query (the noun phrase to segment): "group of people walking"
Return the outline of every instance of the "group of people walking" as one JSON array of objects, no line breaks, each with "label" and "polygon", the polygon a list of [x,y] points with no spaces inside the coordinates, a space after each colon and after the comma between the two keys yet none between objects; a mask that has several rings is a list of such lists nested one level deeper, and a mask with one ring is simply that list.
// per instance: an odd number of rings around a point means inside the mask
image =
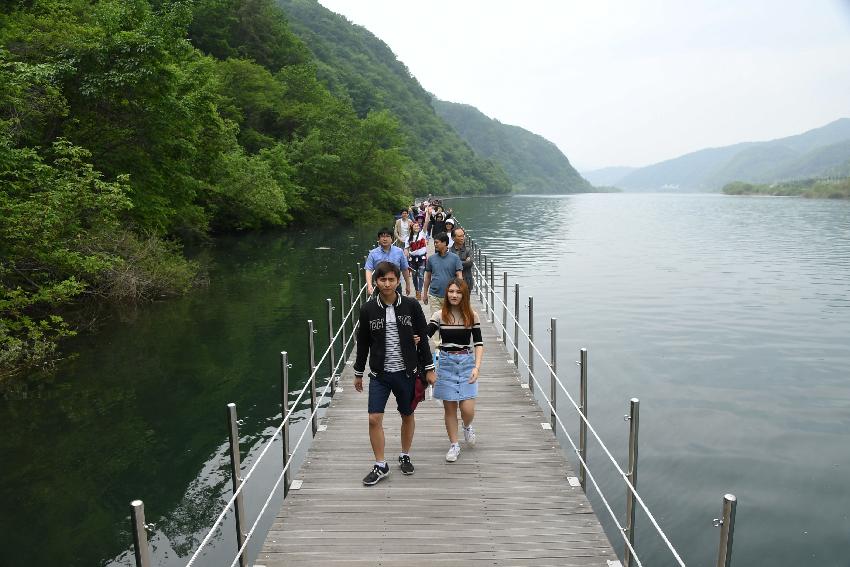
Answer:
[{"label": "group of people walking", "polygon": [[[410,453],[415,429],[414,409],[423,396],[424,384],[433,385],[434,398],[442,401],[449,446],[445,459],[454,463],[461,453],[460,434],[468,448],[476,444],[476,436],[473,426],[480,369],[484,350],[479,315],[471,308],[472,274],[472,257],[465,245],[465,232],[439,202],[424,202],[401,211],[393,230],[384,227],[378,231],[378,246],[369,252],[365,265],[367,292],[370,298],[360,310],[353,386],[358,393],[364,390],[364,374],[368,375],[369,434],[375,462],[362,483],[372,486],[390,474],[390,468],[385,458],[384,413],[390,394],[394,395],[401,418],[401,450],[398,459],[401,472],[407,476],[415,473]],[[433,338],[439,355],[433,357],[429,339]],[[426,320],[422,304],[430,306],[430,319]],[[428,253],[430,241],[435,252]],[[458,410],[463,424],[458,425]],[[405,283],[404,294],[401,287],[402,279]]]}]

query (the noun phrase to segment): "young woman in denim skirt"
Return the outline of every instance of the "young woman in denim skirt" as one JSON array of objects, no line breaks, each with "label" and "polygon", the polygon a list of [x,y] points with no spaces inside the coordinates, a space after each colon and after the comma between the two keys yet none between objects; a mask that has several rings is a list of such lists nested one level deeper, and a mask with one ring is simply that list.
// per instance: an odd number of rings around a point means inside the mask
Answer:
[{"label": "young woman in denim skirt", "polygon": [[471,309],[469,288],[461,278],[455,278],[447,285],[445,299],[441,310],[434,312],[428,326],[429,337],[439,330],[441,340],[439,365],[433,397],[443,401],[445,426],[451,444],[446,456],[447,462],[455,462],[460,453],[457,412],[460,407],[464,439],[468,446],[474,446],[476,439],[472,424],[475,413],[475,400],[478,390],[478,378],[484,350],[479,315]]}]

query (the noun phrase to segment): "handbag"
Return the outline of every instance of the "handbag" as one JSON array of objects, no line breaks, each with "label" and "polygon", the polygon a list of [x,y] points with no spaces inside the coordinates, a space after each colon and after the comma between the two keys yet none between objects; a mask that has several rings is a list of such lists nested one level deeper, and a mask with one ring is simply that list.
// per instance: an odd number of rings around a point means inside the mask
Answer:
[{"label": "handbag", "polygon": [[[419,403],[425,399],[425,395],[428,385],[422,367],[421,358],[420,356],[420,361],[413,375],[414,385],[414,393],[410,408],[414,411]],[[421,356],[422,347],[418,345],[417,350]]]},{"label": "handbag", "polygon": [[422,373],[418,369],[414,375],[414,395],[411,404],[411,408],[414,412],[420,401],[424,400],[427,387],[427,383]]}]

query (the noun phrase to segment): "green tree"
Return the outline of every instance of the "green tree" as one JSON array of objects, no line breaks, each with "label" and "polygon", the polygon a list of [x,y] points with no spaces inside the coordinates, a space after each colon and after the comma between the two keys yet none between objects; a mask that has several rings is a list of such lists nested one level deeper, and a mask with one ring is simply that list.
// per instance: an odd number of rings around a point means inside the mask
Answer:
[{"label": "green tree", "polygon": [[309,52],[303,44],[289,29],[287,22],[280,9],[272,0],[199,0],[196,4],[192,21],[189,27],[189,36],[193,44],[203,51],[219,59],[240,58],[251,60],[273,72],[286,66],[304,63],[310,60]]}]

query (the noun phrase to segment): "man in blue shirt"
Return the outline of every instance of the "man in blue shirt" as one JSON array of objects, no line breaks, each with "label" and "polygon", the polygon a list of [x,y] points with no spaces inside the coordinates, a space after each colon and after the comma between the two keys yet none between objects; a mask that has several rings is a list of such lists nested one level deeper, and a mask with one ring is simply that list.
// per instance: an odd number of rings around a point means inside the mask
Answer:
[{"label": "man in blue shirt", "polygon": [[426,265],[423,287],[427,292],[423,301],[426,305],[431,303],[431,312],[441,309],[448,284],[455,278],[461,278],[463,266],[460,258],[449,250],[449,237],[444,231],[434,236],[434,245],[436,253],[429,256]]},{"label": "man in blue shirt", "polygon": [[365,271],[368,297],[372,295],[375,289],[373,282],[373,273],[379,263],[383,261],[387,261],[392,263],[399,267],[405,281],[405,295],[410,295],[412,286],[412,282],[407,259],[402,249],[392,244],[394,236],[392,231],[388,228],[383,228],[378,231],[378,236],[379,246],[371,250],[365,262]]}]

